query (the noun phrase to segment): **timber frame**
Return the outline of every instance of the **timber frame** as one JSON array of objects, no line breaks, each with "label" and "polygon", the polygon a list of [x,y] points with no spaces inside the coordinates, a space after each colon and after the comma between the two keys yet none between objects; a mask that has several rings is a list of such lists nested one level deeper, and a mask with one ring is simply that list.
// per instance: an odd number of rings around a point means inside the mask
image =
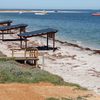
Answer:
[{"label": "timber frame", "polygon": [[[53,42],[53,51],[55,51],[55,33],[58,31],[56,29],[48,28],[49,29],[44,29],[35,31],[27,32],[19,34],[18,35],[19,37],[25,39],[25,48],[28,48],[27,42],[27,38],[38,36],[41,36],[46,35],[47,41],[47,49],[48,51],[49,42],[49,38],[51,38]],[[21,44],[22,46],[22,43]]]}]

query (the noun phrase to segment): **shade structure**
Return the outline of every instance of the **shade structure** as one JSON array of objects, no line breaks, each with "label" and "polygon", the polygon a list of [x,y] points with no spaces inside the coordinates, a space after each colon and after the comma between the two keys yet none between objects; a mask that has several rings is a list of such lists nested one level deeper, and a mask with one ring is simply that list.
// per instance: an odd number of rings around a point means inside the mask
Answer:
[{"label": "shade structure", "polygon": [[11,33],[11,30],[18,29],[19,29],[19,31],[20,33],[25,32],[26,28],[28,25],[26,24],[16,24],[18,25],[13,25],[0,27],[0,31],[1,31],[0,35],[2,35],[2,39],[1,40],[5,39],[4,38],[4,34],[6,33],[6,35]]},{"label": "shade structure", "polygon": [[0,25],[5,25],[10,26],[12,22],[11,20],[7,20],[5,21],[0,21]]},{"label": "shade structure", "polygon": [[26,27],[29,25],[25,24],[18,24],[16,25],[6,26],[0,27],[0,31],[5,31],[14,29]]},{"label": "shade structure", "polygon": [[[27,32],[19,34],[17,35],[21,37],[21,38],[25,38],[26,39],[32,37],[38,36],[47,35],[47,49],[48,47],[48,42],[49,38],[52,38],[53,42],[53,52],[55,48],[55,33],[59,31],[57,30],[52,28],[48,28],[46,29],[39,30],[28,32]],[[26,46],[25,46],[27,49],[27,40],[26,42]]]},{"label": "shade structure", "polygon": [[52,28],[48,28],[46,29],[39,30],[28,32],[27,32],[19,34],[17,35],[25,38],[27,38],[37,36],[45,35],[51,33],[56,33],[57,31],[57,30]]}]

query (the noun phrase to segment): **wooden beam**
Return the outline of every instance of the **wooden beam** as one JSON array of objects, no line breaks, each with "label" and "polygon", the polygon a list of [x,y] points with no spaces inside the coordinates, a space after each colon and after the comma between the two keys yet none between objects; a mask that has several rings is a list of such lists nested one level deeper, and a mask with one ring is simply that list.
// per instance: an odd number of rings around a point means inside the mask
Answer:
[{"label": "wooden beam", "polygon": [[26,28],[24,27],[20,27],[20,35],[22,32],[26,32]]},{"label": "wooden beam", "polygon": [[25,41],[25,39],[21,39],[17,38],[19,39],[15,38],[17,39],[3,39],[3,41]]},{"label": "wooden beam", "polygon": [[7,26],[10,26],[12,24],[9,22],[8,21]]},{"label": "wooden beam", "polygon": [[15,34],[12,32],[10,33],[0,33],[0,35],[4,34],[8,35],[6,34]]},{"label": "wooden beam", "polygon": [[[2,41],[4,38],[4,34],[2,34]],[[1,32],[4,33],[4,31]]]},{"label": "wooden beam", "polygon": [[27,38],[25,38],[25,49],[27,49]]},{"label": "wooden beam", "polygon": [[48,33],[47,36],[47,51],[48,49],[48,44],[49,41],[48,37]]},{"label": "wooden beam", "polygon": [[[22,48],[22,41],[20,41],[20,48]],[[21,36],[20,39],[22,39]]]},{"label": "wooden beam", "polygon": [[55,50],[55,33],[53,33],[53,53]]}]

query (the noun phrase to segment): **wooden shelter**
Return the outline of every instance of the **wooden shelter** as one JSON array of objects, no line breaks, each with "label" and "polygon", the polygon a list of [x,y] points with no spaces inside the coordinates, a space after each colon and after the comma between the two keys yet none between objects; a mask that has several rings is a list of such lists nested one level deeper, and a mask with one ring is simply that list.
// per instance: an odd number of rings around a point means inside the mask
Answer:
[{"label": "wooden shelter", "polygon": [[0,27],[0,33],[1,31],[0,35],[2,35],[2,40],[4,40],[4,35],[7,34],[14,34],[10,31],[13,30],[17,30],[18,28],[20,33],[21,33],[26,31],[26,27],[29,25],[26,24],[16,24],[18,25],[13,25]]},{"label": "wooden shelter", "polygon": [[48,50],[49,39],[50,37],[53,41],[53,52],[55,49],[55,33],[58,31],[56,29],[48,28],[46,29],[44,29],[35,31],[27,32],[19,34],[17,35],[23,39],[25,39],[25,48],[29,48],[27,46],[27,38],[38,36],[46,35],[47,39],[47,48]]},{"label": "wooden shelter", "polygon": [[10,26],[12,22],[11,20],[6,20],[8,21],[0,21],[0,26]]}]

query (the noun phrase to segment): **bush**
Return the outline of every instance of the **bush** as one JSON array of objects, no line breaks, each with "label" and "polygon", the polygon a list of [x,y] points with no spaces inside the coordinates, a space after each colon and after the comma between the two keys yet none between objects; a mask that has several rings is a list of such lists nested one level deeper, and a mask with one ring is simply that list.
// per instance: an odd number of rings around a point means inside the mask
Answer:
[{"label": "bush", "polygon": [[27,83],[32,83],[45,82],[49,82],[54,84],[57,85],[73,86],[74,86],[78,89],[82,89],[85,90],[87,89],[83,88],[80,86],[76,84],[65,82],[64,81],[62,78],[56,75],[54,75],[46,71],[42,70],[38,68],[34,68],[34,69],[29,66],[28,65],[26,69],[26,67],[22,67],[22,65],[12,60],[7,60],[9,61],[5,60],[0,60],[0,83],[10,83],[14,82]]},{"label": "bush", "polygon": [[14,61],[0,61],[0,83],[4,83],[15,82],[26,83],[30,83],[45,82],[49,82],[55,84],[62,84],[64,83],[63,79],[56,75],[53,75],[46,71],[36,68],[32,69],[33,68],[25,68],[21,67],[21,65]]}]

